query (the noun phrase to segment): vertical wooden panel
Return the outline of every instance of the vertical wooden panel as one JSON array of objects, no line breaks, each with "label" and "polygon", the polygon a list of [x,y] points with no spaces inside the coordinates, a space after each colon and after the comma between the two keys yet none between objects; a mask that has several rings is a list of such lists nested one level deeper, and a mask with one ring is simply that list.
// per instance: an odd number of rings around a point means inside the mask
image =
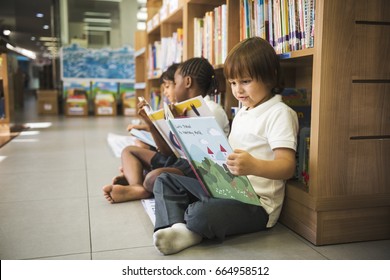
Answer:
[{"label": "vertical wooden panel", "polygon": [[349,145],[348,152],[344,153],[348,156],[348,164],[345,171],[343,173],[347,180],[348,193],[351,195],[367,195],[368,200],[370,194],[390,194],[390,178],[389,174],[390,168],[390,140],[382,140],[368,139],[366,140],[351,140]]},{"label": "vertical wooden panel", "polygon": [[390,20],[390,6],[388,0],[357,0],[355,1],[356,9],[356,15],[355,19],[358,21],[374,21],[389,22]]},{"label": "vertical wooden panel", "polygon": [[353,32],[354,36],[350,51],[350,58],[353,62],[352,67],[352,79],[385,79],[390,80],[390,53],[388,47],[390,44],[390,25],[376,24],[367,24],[362,23],[354,25]]},{"label": "vertical wooden panel", "polygon": [[352,86],[351,100],[350,105],[350,114],[349,116],[350,120],[349,131],[350,137],[363,136],[367,136],[390,135],[390,83],[354,83]]}]

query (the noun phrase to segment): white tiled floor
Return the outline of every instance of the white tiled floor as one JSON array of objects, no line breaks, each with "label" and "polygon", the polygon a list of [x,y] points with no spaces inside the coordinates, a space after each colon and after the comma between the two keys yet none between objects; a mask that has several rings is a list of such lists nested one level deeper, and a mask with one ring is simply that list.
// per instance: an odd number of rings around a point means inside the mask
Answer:
[{"label": "white tiled floor", "polygon": [[37,122],[52,122],[49,128],[32,128],[27,130],[40,132],[35,135],[21,135],[0,149],[0,259],[60,259],[64,260],[103,259],[281,259],[390,259],[390,240],[323,246],[314,246],[280,224],[268,231],[229,238],[223,243],[208,241],[172,256],[163,256],[157,253],[152,244],[153,226],[139,201],[111,205],[103,198],[101,187],[110,181],[117,172],[120,162],[110,150],[106,140],[108,132],[123,134],[130,118],[126,117],[100,117],[68,118],[61,116],[37,116],[35,109],[35,99],[29,98],[26,102],[24,111],[16,114],[15,119],[16,123]]}]

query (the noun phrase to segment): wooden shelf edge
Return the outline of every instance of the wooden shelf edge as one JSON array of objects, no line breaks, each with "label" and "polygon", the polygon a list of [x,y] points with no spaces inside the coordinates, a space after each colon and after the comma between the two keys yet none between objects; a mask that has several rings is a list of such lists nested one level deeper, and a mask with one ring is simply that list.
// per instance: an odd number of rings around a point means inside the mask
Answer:
[{"label": "wooden shelf edge", "polygon": [[313,56],[315,51],[315,49],[313,48],[306,48],[308,49],[304,49],[290,52],[286,53],[283,53],[279,55],[281,59],[287,59],[298,58],[302,57]]},{"label": "wooden shelf edge", "polygon": [[137,57],[135,58],[142,56],[144,53],[145,55],[146,48],[144,47],[140,49],[135,51],[134,53],[134,57]]}]

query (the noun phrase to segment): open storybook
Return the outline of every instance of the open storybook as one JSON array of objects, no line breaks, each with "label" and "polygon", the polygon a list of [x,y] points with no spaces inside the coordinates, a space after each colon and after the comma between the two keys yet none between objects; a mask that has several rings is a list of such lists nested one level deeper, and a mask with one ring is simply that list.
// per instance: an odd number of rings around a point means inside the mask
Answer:
[{"label": "open storybook", "polygon": [[204,190],[212,197],[218,198],[233,199],[249,204],[260,205],[260,201],[249,180],[246,176],[237,176],[232,174],[226,166],[226,157],[233,151],[223,131],[218,124],[214,116],[204,117],[172,118],[173,115],[169,113],[169,108],[166,107],[167,122],[182,150],[185,156],[189,162]]},{"label": "open storybook", "polygon": [[156,144],[151,133],[149,131],[141,130],[134,128],[132,128],[129,132],[130,134],[143,142],[153,147],[157,148]]},{"label": "open storybook", "polygon": [[[171,130],[166,121],[165,116],[164,108],[156,111],[148,110],[145,105],[146,112],[148,116],[153,123],[156,128],[162,136],[177,157],[182,157],[183,155],[179,146],[173,137]],[[202,96],[198,96],[175,104],[174,105],[174,109],[181,115],[186,109],[186,116],[189,117],[210,116],[214,116],[205,102]],[[165,107],[168,105],[164,103]]]}]

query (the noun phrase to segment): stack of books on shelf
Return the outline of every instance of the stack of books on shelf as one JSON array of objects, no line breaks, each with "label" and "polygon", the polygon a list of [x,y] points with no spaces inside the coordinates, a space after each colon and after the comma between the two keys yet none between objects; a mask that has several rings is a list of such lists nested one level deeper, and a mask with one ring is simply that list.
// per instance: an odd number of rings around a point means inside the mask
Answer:
[{"label": "stack of books on shelf", "polygon": [[174,63],[178,63],[182,62],[183,52],[183,29],[181,28],[177,28],[177,31],[173,33],[171,37],[162,37],[161,40],[161,54],[155,54],[161,56],[161,69],[164,71],[171,65]]},{"label": "stack of books on shelf", "polygon": [[163,71],[165,71],[168,67],[174,63],[178,63],[182,62],[183,54],[183,28],[177,28],[177,31],[173,33],[171,37],[162,37],[160,41],[156,41],[152,43],[148,44],[148,63],[148,77],[151,78],[155,77],[159,77]]},{"label": "stack of books on shelf", "polygon": [[298,145],[297,149],[296,158],[297,165],[295,175],[294,177],[303,183],[308,187],[309,181],[309,158],[310,136],[311,112],[311,102],[310,91],[304,88],[285,88],[282,94],[283,101],[289,106],[297,112],[298,120],[299,124]]},{"label": "stack of books on shelf", "polygon": [[278,54],[314,47],[314,30],[315,0],[241,0],[240,5],[240,24],[241,28],[240,35],[241,39],[258,36],[268,40],[275,49]]},{"label": "stack of books on shelf", "polygon": [[164,0],[159,10],[152,18],[148,20],[146,24],[147,28],[147,32],[151,31],[155,28],[162,22],[178,9],[181,1],[177,0]]},{"label": "stack of books on shelf", "polygon": [[150,94],[150,101],[149,103],[152,110],[157,110],[161,108],[161,90],[158,88],[152,88]]},{"label": "stack of books on shelf", "polygon": [[194,57],[203,57],[209,60],[210,63],[216,65],[223,63],[227,55],[227,8],[225,4],[216,7],[211,11],[205,13],[204,17],[200,18],[194,18]]}]

